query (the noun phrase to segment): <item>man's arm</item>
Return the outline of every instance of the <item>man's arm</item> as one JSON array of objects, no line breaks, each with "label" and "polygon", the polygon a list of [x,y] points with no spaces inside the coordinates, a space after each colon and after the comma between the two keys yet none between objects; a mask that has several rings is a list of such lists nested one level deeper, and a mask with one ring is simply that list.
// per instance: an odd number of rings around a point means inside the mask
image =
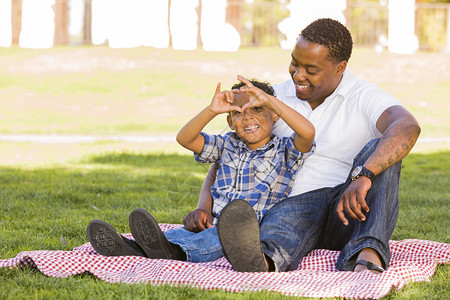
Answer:
[{"label": "man's arm", "polygon": [[[392,106],[385,110],[379,118],[376,125],[378,129],[382,134],[376,149],[363,165],[377,175],[404,158],[411,150],[417,140],[421,130],[417,120],[402,106]],[[366,177],[362,176],[357,180],[352,182],[343,194],[339,201],[336,211],[340,220],[346,225],[349,223],[344,214],[344,209],[349,217],[365,222],[365,217],[361,210],[368,212],[369,208],[365,200],[366,195],[372,184],[370,180]]]},{"label": "man's arm", "polygon": [[211,194],[211,187],[215,181],[216,173],[218,166],[217,164],[212,164],[210,168],[202,186],[197,207],[194,211],[189,212],[184,219],[183,222],[185,229],[194,232],[199,232],[211,227],[213,227],[213,219],[212,212],[213,200]]}]

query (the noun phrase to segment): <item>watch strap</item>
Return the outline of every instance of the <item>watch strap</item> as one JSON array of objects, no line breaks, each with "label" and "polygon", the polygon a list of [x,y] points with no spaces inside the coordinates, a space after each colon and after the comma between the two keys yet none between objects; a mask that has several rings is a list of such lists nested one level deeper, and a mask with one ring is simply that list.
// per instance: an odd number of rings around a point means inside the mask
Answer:
[{"label": "watch strap", "polygon": [[375,177],[374,173],[365,167],[364,166],[360,166],[361,168],[360,172],[354,176],[352,177],[352,181],[356,180],[357,179],[362,176],[369,178],[372,183]]}]

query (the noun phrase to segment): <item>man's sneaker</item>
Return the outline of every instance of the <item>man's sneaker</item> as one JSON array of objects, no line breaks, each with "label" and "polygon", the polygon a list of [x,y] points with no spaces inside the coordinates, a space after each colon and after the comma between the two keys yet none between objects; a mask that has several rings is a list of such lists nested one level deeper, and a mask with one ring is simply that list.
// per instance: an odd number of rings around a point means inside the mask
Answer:
[{"label": "man's sneaker", "polygon": [[129,222],[130,230],[137,243],[145,252],[149,258],[160,259],[187,260],[185,254],[178,245],[175,245],[169,242],[161,230],[157,222],[152,215],[142,208],[139,208],[132,211],[129,217]]},{"label": "man's sneaker", "polygon": [[87,235],[90,242],[95,251],[101,255],[108,256],[146,256],[142,249],[133,242],[120,235],[111,225],[103,221],[99,220],[93,220],[88,224],[87,229]]},{"label": "man's sneaker", "polygon": [[218,223],[218,235],[223,249],[224,255],[231,264],[234,270],[240,272],[267,272],[268,269],[260,241],[260,237],[259,224],[255,213],[251,206],[246,201],[240,200],[234,200],[225,207],[220,215]]}]

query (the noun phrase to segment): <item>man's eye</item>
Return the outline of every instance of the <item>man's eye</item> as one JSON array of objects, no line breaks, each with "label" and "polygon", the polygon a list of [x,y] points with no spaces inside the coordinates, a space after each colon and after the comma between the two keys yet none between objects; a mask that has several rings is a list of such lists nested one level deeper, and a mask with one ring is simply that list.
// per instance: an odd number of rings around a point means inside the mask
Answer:
[{"label": "man's eye", "polygon": [[253,110],[256,111],[261,111],[262,109],[262,107],[260,106],[258,107],[254,107]]}]

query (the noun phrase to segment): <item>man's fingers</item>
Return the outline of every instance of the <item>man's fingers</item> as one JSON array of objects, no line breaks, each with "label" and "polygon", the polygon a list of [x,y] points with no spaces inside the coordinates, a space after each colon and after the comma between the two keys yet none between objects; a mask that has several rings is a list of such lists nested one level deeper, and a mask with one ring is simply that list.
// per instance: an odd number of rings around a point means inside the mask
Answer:
[{"label": "man's fingers", "polygon": [[369,208],[364,198],[363,200],[359,200],[361,201],[359,202],[361,207],[365,212],[369,212]]},{"label": "man's fingers", "polygon": [[354,209],[357,210],[354,206],[354,200],[345,198],[344,203],[344,208],[347,215],[353,219],[355,219],[359,220],[359,217],[354,213]]},{"label": "man's fingers", "polygon": [[336,214],[337,212],[338,217],[344,225],[348,225],[348,221],[345,216],[344,213],[343,199],[341,198],[338,204],[336,210]]}]

